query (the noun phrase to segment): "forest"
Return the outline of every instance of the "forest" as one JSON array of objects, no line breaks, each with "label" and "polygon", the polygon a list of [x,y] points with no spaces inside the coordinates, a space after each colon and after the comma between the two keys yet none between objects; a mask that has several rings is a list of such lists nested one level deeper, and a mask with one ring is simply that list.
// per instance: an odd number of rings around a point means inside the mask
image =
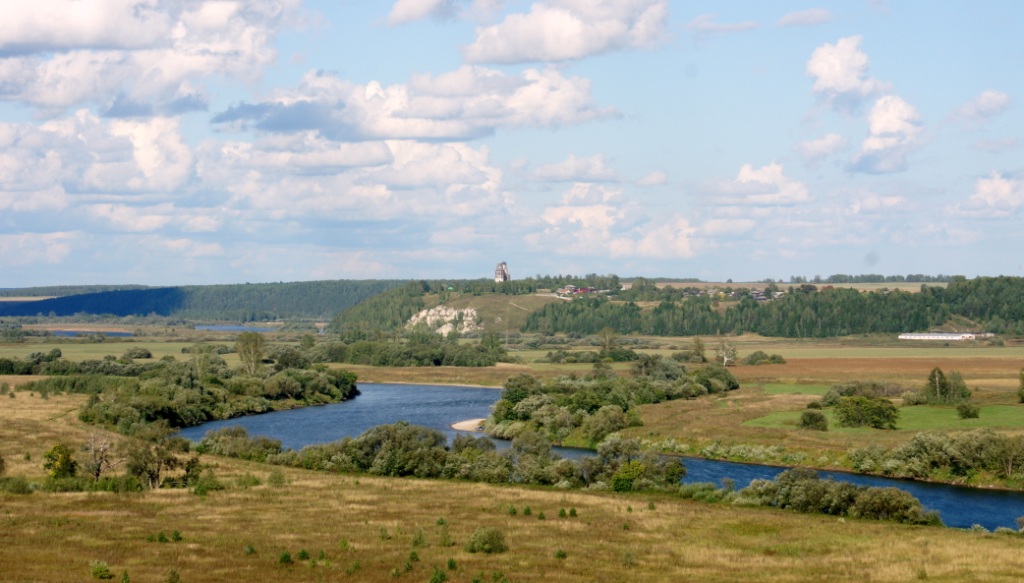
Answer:
[{"label": "forest", "polygon": [[[191,286],[156,288],[135,287],[64,295],[68,288],[32,288],[7,292],[21,297],[42,296],[48,293],[59,297],[42,300],[20,302],[14,301],[0,302],[0,316],[73,316],[81,313],[122,317],[155,315],[180,319],[248,322],[287,319],[331,319],[341,310],[405,283],[397,280],[336,280],[329,281]],[[69,288],[76,291],[93,290],[93,285],[82,288]]]},{"label": "forest", "polygon": [[895,333],[926,330],[946,324],[953,317],[964,318],[992,333],[1024,334],[1024,278],[1001,276],[969,279],[953,277],[947,287],[925,286],[917,294],[898,290],[862,292],[853,289],[821,287],[805,284],[792,288],[779,298],[769,301],[757,301],[748,296],[725,307],[709,295],[698,295],[674,301],[666,300],[646,311],[633,301],[617,302],[601,297],[586,298],[570,302],[550,304],[528,316],[523,332],[594,334],[608,326],[618,333],[666,336],[736,334],[750,332],[772,337],[818,338],[877,333]]}]

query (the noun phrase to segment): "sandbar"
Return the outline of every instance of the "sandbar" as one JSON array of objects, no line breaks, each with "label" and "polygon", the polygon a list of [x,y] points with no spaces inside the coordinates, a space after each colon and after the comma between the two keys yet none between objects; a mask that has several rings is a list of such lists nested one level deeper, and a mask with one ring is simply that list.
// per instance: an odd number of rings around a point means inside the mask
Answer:
[{"label": "sandbar", "polygon": [[482,426],[485,419],[481,418],[479,419],[472,419],[459,422],[452,424],[451,428],[462,431],[470,431],[475,432],[479,431]]}]

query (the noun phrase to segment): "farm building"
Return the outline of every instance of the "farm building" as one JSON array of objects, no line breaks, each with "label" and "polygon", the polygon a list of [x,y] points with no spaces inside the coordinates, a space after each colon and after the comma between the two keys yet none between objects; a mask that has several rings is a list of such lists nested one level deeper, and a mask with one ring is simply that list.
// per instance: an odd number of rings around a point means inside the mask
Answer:
[{"label": "farm building", "polygon": [[941,332],[939,333],[904,333],[897,336],[901,340],[921,340],[944,341],[962,341],[975,340],[979,338],[986,338],[994,336],[990,333],[951,333]]}]

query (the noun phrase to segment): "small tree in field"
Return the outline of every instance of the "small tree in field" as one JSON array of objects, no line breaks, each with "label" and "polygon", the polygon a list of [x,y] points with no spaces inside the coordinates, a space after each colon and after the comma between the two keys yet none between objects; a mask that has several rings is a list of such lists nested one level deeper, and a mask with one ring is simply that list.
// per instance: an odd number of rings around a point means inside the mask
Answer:
[{"label": "small tree in field", "polygon": [[1020,403],[1024,403],[1024,369],[1021,369],[1019,375],[1019,379],[1018,398]]},{"label": "small tree in field", "polygon": [[5,473],[6,469],[6,463],[2,455],[0,455],[0,476],[1,476]]},{"label": "small tree in field", "polygon": [[801,415],[798,427],[811,430],[826,431],[828,430],[828,421],[826,417],[822,412],[815,410],[806,410]]},{"label": "small tree in field", "polygon": [[263,335],[257,332],[244,332],[239,334],[236,343],[237,352],[242,365],[242,369],[250,376],[255,376],[259,368],[264,356],[265,346],[265,339]]},{"label": "small tree in field", "polygon": [[76,475],[78,467],[78,463],[74,458],[74,453],[71,447],[65,444],[57,444],[52,447],[44,455],[45,461],[43,467],[51,478],[56,479],[70,478]]}]

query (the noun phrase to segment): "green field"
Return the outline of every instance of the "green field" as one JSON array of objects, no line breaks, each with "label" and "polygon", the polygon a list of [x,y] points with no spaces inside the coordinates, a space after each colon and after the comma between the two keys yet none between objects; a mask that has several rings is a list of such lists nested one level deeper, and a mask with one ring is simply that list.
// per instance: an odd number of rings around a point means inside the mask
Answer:
[{"label": "green field", "polygon": [[[979,417],[974,419],[960,419],[954,407],[922,406],[900,407],[900,418],[897,424],[897,431],[911,432],[928,431],[968,430],[985,428],[998,429],[1024,429],[1024,410],[1019,406],[1005,405],[981,406]],[[802,411],[778,411],[743,423],[744,426],[790,430],[796,429]],[[831,410],[821,410],[829,420],[829,432],[856,433],[863,435],[870,435],[878,430],[859,428],[846,428],[839,426]]]}]

